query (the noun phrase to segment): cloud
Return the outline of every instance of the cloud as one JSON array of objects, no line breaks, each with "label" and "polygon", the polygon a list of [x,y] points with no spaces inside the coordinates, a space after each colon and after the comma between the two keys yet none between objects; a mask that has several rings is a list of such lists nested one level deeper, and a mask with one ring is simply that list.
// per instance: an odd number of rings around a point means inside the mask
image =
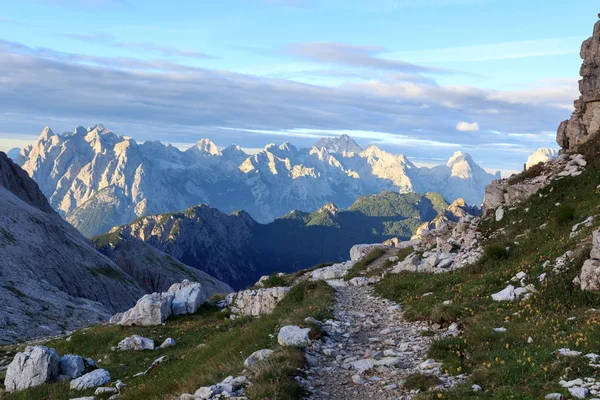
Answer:
[{"label": "cloud", "polygon": [[386,48],[380,46],[366,45],[354,45],[342,43],[328,42],[307,42],[290,45],[286,50],[287,53],[302,58],[319,62],[363,68],[371,68],[396,71],[407,73],[435,73],[448,72],[441,69],[422,66],[398,60],[388,59],[377,57],[377,55],[387,52]]},{"label": "cloud", "polygon": [[[498,148],[503,152],[502,162],[520,168],[524,154],[548,142],[560,121],[568,117],[569,111],[555,105],[573,100],[571,95],[560,91],[549,101],[539,98],[532,102],[518,92],[499,92],[463,86],[442,86],[431,80],[420,80],[409,74],[343,84],[336,86],[312,85],[279,78],[270,78],[188,66],[162,60],[142,60],[124,57],[105,57],[66,53],[44,48],[33,48],[14,42],[0,41],[0,123],[5,131],[30,133],[48,124],[68,128],[75,125],[102,122],[138,139],[157,139],[172,142],[194,142],[200,137],[222,138],[217,143],[234,141],[245,147],[259,147],[265,144],[265,135],[285,137],[292,135],[302,144],[309,144],[315,135],[352,131],[384,145],[402,148],[403,144],[410,145],[411,154],[432,157],[438,151],[471,150],[482,157],[498,158]],[[487,128],[485,132],[467,131],[455,136],[456,121],[476,121]],[[548,87],[562,82],[544,82]],[[530,136],[509,136],[516,133],[522,133]],[[515,97],[521,98],[520,102],[508,101]]]},{"label": "cloud", "polygon": [[82,34],[74,33],[62,34],[60,36],[88,43],[93,43],[102,44],[118,48],[143,51],[143,52],[154,53],[167,57],[178,57],[198,59],[214,59],[214,57],[201,52],[189,50],[182,50],[170,46],[147,42],[122,42],[118,41],[111,35],[99,32],[97,33],[90,33]]},{"label": "cloud", "polygon": [[457,124],[456,128],[458,131],[465,132],[475,132],[479,131],[480,127],[479,128],[479,123],[475,122],[471,123],[467,123],[467,122],[462,121]]}]

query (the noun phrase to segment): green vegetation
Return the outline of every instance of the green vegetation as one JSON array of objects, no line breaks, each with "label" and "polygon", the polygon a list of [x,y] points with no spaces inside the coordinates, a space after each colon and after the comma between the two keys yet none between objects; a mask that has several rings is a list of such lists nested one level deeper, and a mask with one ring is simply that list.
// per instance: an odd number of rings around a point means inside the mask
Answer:
[{"label": "green vegetation", "polygon": [[361,274],[365,272],[365,269],[373,263],[384,255],[387,251],[383,248],[376,248],[360,260],[353,265],[348,272],[348,274],[343,278],[348,281],[353,278],[361,276]]},{"label": "green vegetation", "polygon": [[[254,351],[265,348],[274,348],[277,354],[269,361],[261,365],[251,378],[255,386],[248,390],[249,399],[299,399],[303,393],[294,377],[305,362],[302,352],[294,349],[281,349],[275,341],[279,327],[290,324],[308,326],[304,321],[308,316],[320,319],[329,318],[333,302],[333,290],[324,282],[303,282],[294,287],[271,315],[254,318],[228,319],[229,314],[209,305],[204,305],[196,315],[170,318],[165,325],[150,327],[97,326],[87,330],[74,332],[69,342],[63,339],[51,341],[45,345],[56,349],[59,354],[76,354],[102,361],[99,365],[109,371],[113,380],[123,379],[128,385],[120,398],[124,400],[142,400],[177,398],[179,393],[193,393],[199,386],[216,384],[229,375],[239,375],[243,371],[243,360]],[[8,400],[42,399],[59,400],[92,395],[94,390],[74,393],[70,391],[67,383],[54,383],[3,396]],[[139,334],[152,339],[159,344],[168,337],[172,337],[178,342],[176,346],[151,352],[113,352],[110,348],[124,338],[133,334]],[[146,370],[153,360],[165,354],[168,358],[167,362],[151,371],[148,375],[134,378],[134,374]],[[313,336],[320,335],[319,331],[313,330]]]},{"label": "green vegetation", "polygon": [[[379,295],[402,303],[405,317],[410,320],[430,320],[445,325],[457,321],[464,333],[459,337],[435,340],[427,356],[443,362],[445,370],[452,374],[467,373],[471,379],[448,393],[428,392],[419,395],[421,399],[538,399],[554,391],[569,396],[568,391],[557,384],[561,377],[567,380],[588,377],[600,378],[599,372],[588,365],[588,360],[580,357],[565,358],[557,355],[557,349],[568,348],[586,353],[598,353],[600,340],[600,313],[588,310],[600,308],[600,294],[582,291],[571,282],[579,274],[583,261],[589,257],[590,244],[586,239],[594,228],[585,226],[579,236],[571,237],[571,229],[574,224],[600,212],[600,197],[596,194],[600,173],[599,141],[585,147],[595,158],[587,156],[588,167],[581,176],[558,179],[531,199],[522,203],[514,210],[508,210],[500,223],[489,217],[481,225],[487,239],[484,258],[478,263],[447,274],[429,274],[405,273],[387,276],[375,289]],[[509,302],[494,302],[490,295],[505,288],[511,277],[522,271],[529,274],[525,284],[534,284],[537,290],[528,300]],[[574,258],[559,273],[552,273],[552,267],[543,268],[545,261],[553,262],[569,250],[574,251]],[[472,392],[472,384],[482,385],[483,392]],[[538,278],[543,273],[549,274],[541,284]],[[506,333],[493,331],[498,327],[506,327]],[[441,304],[447,300],[453,301],[449,306]]]},{"label": "green vegetation", "polygon": [[415,390],[416,389],[423,391],[425,391],[441,383],[441,381],[436,377],[431,375],[421,374],[414,374],[408,376],[405,381],[403,385],[405,389]]}]

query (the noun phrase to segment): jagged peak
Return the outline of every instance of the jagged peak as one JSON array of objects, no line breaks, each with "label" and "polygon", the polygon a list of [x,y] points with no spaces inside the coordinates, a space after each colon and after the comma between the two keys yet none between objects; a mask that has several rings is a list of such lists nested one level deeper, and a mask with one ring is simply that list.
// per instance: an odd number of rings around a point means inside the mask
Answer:
[{"label": "jagged peak", "polygon": [[279,150],[289,152],[296,152],[297,150],[297,148],[293,145],[290,142],[286,141],[279,146]]},{"label": "jagged peak", "polygon": [[49,126],[46,126],[42,131],[38,139],[40,141],[46,141],[52,137],[56,135]]},{"label": "jagged peak", "polygon": [[456,151],[449,159],[446,165],[449,167],[452,167],[458,163],[462,162],[466,162],[469,164],[473,164],[473,160],[470,154],[469,153],[465,153],[461,151]]},{"label": "jagged peak", "polygon": [[361,146],[349,136],[347,134],[343,134],[338,137],[326,137],[319,140],[314,146],[318,148],[325,148],[331,153],[359,153],[363,150]]},{"label": "jagged peak", "polygon": [[205,154],[213,156],[218,156],[223,155],[219,149],[216,144],[207,138],[203,138],[196,143],[196,145],[186,151],[198,151]]},{"label": "jagged peak", "polygon": [[83,136],[87,135],[88,131],[89,130],[82,126],[76,126],[73,132],[74,135],[81,135]]},{"label": "jagged peak", "polygon": [[339,211],[339,208],[333,203],[327,203],[327,204],[320,208],[319,211],[320,212],[325,212],[329,214],[334,215]]},{"label": "jagged peak", "polygon": [[268,152],[272,149],[277,147],[278,146],[274,143],[268,143],[263,149],[263,151]]}]

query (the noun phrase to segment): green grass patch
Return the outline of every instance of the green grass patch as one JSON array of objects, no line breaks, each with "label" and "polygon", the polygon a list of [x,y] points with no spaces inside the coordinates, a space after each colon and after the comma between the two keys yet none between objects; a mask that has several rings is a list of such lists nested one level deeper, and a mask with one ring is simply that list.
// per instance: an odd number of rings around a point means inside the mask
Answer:
[{"label": "green grass patch", "polygon": [[382,248],[376,248],[360,260],[353,265],[348,272],[344,279],[349,280],[361,276],[365,269],[371,265],[374,262],[383,256],[387,251]]},{"label": "green grass patch", "polygon": [[407,376],[403,385],[404,388],[410,390],[415,390],[426,391],[436,386],[442,382],[437,377],[432,375],[422,374],[417,373]]},{"label": "green grass patch", "polygon": [[[254,351],[265,348],[280,349],[275,340],[280,326],[292,324],[302,326],[308,326],[304,321],[308,316],[319,319],[329,318],[333,303],[333,290],[324,282],[302,282],[291,289],[289,293],[278,305],[273,313],[259,318],[241,318],[233,321],[228,318],[229,314],[209,305],[204,305],[196,315],[170,318],[165,325],[150,327],[96,326],[84,331],[76,331],[68,342],[62,339],[49,342],[46,346],[55,348],[60,355],[76,354],[102,361],[98,364],[110,372],[112,380],[122,379],[128,385],[120,398],[124,400],[144,400],[176,398],[182,393],[194,393],[198,387],[217,383],[229,375],[239,375],[243,371],[243,360]],[[294,372],[305,363],[296,350],[280,350],[275,358],[277,366],[261,368],[248,395],[252,399],[295,399],[301,397],[301,390],[294,378]],[[3,396],[8,400],[43,399],[60,400],[92,395],[94,391],[72,392],[66,383],[54,383]],[[109,349],[125,337],[137,334],[153,339],[158,345],[169,336],[177,341],[176,346],[151,352],[114,352]],[[168,361],[145,376],[133,378],[134,374],[145,370],[157,358],[164,355],[168,356]]]},{"label": "green grass patch", "polygon": [[[572,281],[580,272],[583,261],[589,257],[590,244],[589,238],[594,227],[584,227],[578,236],[570,237],[573,224],[600,213],[600,198],[595,189],[600,183],[600,159],[595,152],[595,158],[587,158],[588,166],[581,176],[558,179],[537,195],[506,211],[504,219],[498,222],[489,216],[479,226],[487,239],[484,243],[485,255],[479,263],[445,274],[429,274],[405,273],[387,276],[375,289],[378,295],[402,303],[405,317],[410,320],[429,320],[446,324],[450,321],[458,321],[464,333],[459,337],[434,340],[428,356],[443,363],[443,369],[452,374],[467,373],[471,378],[462,385],[442,395],[444,399],[488,398],[515,399],[539,399],[544,394],[559,392],[566,396],[568,392],[557,383],[562,377],[566,380],[588,377],[600,379],[600,373],[589,366],[586,358],[565,359],[557,356],[557,350],[564,347],[584,353],[597,352],[600,341],[600,313],[588,311],[600,308],[600,293],[582,292]],[[530,299],[511,302],[494,302],[490,295],[503,289],[514,275],[522,271],[529,275],[525,284],[534,284],[537,291]],[[553,262],[569,250],[574,252],[573,260],[565,265],[560,273],[552,273],[552,267],[543,268],[545,261]],[[422,399],[438,399],[436,391],[420,394]],[[481,385],[485,391],[475,393],[471,389],[472,384]],[[541,284],[537,278],[547,272],[546,280]],[[499,327],[506,327],[506,333],[493,331]],[[442,304],[446,299],[453,302],[447,306]],[[597,142],[594,149],[600,152]]]}]

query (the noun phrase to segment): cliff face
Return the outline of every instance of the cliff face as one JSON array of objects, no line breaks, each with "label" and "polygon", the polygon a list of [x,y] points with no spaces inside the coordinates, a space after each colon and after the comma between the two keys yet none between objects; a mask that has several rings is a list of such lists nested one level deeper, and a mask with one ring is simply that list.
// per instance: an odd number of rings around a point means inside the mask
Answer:
[{"label": "cliff face", "polygon": [[581,95],[575,102],[575,110],[570,119],[562,122],[558,128],[557,137],[557,142],[564,150],[571,151],[577,151],[580,146],[589,141],[592,137],[600,132],[600,20],[595,24],[593,36],[584,41],[582,45],[580,55],[583,61],[580,72],[582,78],[579,82],[579,88]]}]

